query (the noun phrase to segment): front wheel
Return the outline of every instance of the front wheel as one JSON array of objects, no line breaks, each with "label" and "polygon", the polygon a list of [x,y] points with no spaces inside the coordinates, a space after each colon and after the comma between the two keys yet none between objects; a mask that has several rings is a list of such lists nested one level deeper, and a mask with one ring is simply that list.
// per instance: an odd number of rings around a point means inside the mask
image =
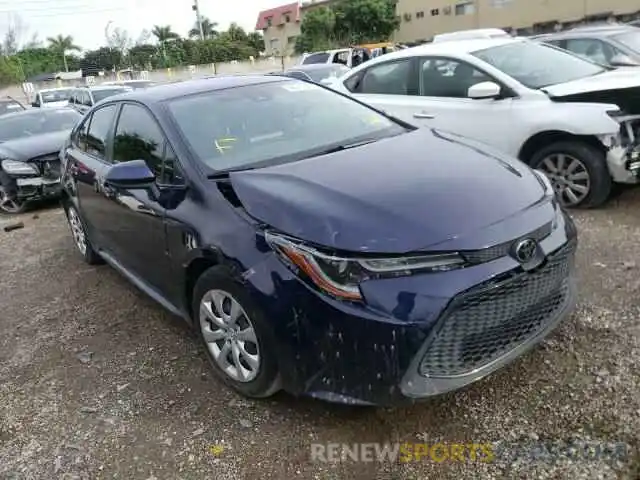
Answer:
[{"label": "front wheel", "polygon": [[0,186],[0,212],[7,214],[17,214],[25,212],[27,207],[26,202],[18,199],[15,195],[11,195],[4,187]]},{"label": "front wheel", "polygon": [[91,244],[87,235],[85,226],[77,210],[73,205],[69,205],[66,209],[66,213],[69,225],[75,245],[78,250],[87,264],[91,265],[95,265],[103,263],[103,259],[96,253]]},{"label": "front wheel", "polygon": [[559,201],[567,208],[592,208],[602,206],[611,196],[613,182],[607,167],[605,153],[591,145],[587,143],[576,141],[559,141],[544,147],[536,152],[529,163],[532,168],[537,169],[545,173],[550,180]]},{"label": "front wheel", "polygon": [[199,278],[196,284],[193,297],[193,311],[194,321],[201,340],[206,348],[207,355],[216,374],[228,385],[243,395],[253,398],[264,398],[272,395],[280,389],[280,381],[275,354],[276,350],[275,343],[264,314],[242,285],[232,279],[231,274],[221,267],[212,267]]}]

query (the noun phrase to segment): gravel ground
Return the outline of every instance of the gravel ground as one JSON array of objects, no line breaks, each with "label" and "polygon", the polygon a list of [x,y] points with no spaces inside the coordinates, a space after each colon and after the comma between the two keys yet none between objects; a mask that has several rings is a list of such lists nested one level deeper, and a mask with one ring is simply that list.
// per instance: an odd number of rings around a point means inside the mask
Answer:
[{"label": "gravel ground", "polygon": [[[185,325],[148,299],[109,267],[87,267],[75,251],[61,211],[54,208],[20,216],[24,228],[7,233],[0,229],[0,331],[0,478],[5,479],[251,479],[360,479],[477,478],[640,478],[640,459],[640,292],[640,190],[626,192],[604,210],[574,214],[582,237],[578,257],[580,296],[578,312],[538,348],[504,370],[464,390],[403,409],[379,409],[343,407],[281,394],[266,401],[246,401],[211,378],[204,354]],[[422,460],[418,462],[311,462],[311,444],[315,443],[392,442],[498,443],[503,449],[491,463]],[[589,460],[556,456],[540,459],[515,454],[516,448],[548,441],[614,443],[628,448],[628,458]],[[11,220],[0,217],[0,228]]]}]

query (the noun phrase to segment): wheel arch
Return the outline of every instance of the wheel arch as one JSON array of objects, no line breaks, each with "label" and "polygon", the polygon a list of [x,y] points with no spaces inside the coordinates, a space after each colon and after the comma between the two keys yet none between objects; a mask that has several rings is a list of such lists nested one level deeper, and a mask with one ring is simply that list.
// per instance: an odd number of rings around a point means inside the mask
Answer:
[{"label": "wheel arch", "polygon": [[184,275],[183,302],[189,317],[193,322],[193,317],[192,298],[195,287],[200,277],[209,269],[215,267],[225,268],[230,273],[232,277],[239,278],[243,269],[237,262],[229,258],[215,248],[203,248],[192,251],[192,256],[185,262]]},{"label": "wheel arch", "polygon": [[560,130],[546,130],[537,133],[528,138],[519,151],[518,158],[525,163],[529,164],[534,154],[543,147],[552,143],[563,141],[573,141],[588,144],[606,153],[606,148],[598,138],[593,135],[579,135]]}]

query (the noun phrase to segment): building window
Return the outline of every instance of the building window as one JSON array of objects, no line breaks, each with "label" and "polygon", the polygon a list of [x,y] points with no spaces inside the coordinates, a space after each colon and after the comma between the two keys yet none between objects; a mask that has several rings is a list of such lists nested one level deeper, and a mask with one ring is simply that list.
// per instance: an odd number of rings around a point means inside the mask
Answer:
[{"label": "building window", "polygon": [[431,16],[438,16],[439,14],[439,9],[435,8],[437,9],[432,9],[430,12]]},{"label": "building window", "polygon": [[502,8],[506,6],[511,3],[512,3],[513,0],[491,0],[491,1],[490,5],[495,8]]},{"label": "building window", "polygon": [[267,26],[270,27],[272,26],[272,17],[268,17],[266,18]]},{"label": "building window", "polygon": [[291,19],[290,18],[290,14],[288,13],[286,14],[285,15],[285,21],[286,23],[290,23]]},{"label": "building window", "polygon": [[460,15],[470,15],[475,13],[475,6],[473,2],[467,2],[463,3],[460,3],[455,5],[455,15],[459,16]]},{"label": "building window", "polygon": [[289,36],[287,39],[288,46],[289,45],[294,45],[296,41],[296,36]]},{"label": "building window", "polygon": [[406,22],[410,22],[412,17],[411,13],[405,13],[403,16],[404,21]]},{"label": "building window", "polygon": [[424,12],[422,11],[420,11],[416,13],[416,18],[424,18]]}]

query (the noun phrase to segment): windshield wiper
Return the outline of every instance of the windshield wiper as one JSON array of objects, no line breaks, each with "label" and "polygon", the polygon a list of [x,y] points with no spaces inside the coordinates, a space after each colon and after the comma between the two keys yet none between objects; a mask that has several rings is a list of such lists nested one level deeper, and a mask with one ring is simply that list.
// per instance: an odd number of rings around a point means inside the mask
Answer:
[{"label": "windshield wiper", "polygon": [[254,170],[257,168],[253,168],[249,167],[251,168],[232,168],[220,171],[213,173],[207,175],[207,179],[227,179],[231,173],[245,171]]},{"label": "windshield wiper", "polygon": [[312,154],[304,158],[311,158],[330,154],[346,150],[363,146],[375,142],[379,139],[368,139],[362,141],[345,144],[337,145],[320,151]]}]

